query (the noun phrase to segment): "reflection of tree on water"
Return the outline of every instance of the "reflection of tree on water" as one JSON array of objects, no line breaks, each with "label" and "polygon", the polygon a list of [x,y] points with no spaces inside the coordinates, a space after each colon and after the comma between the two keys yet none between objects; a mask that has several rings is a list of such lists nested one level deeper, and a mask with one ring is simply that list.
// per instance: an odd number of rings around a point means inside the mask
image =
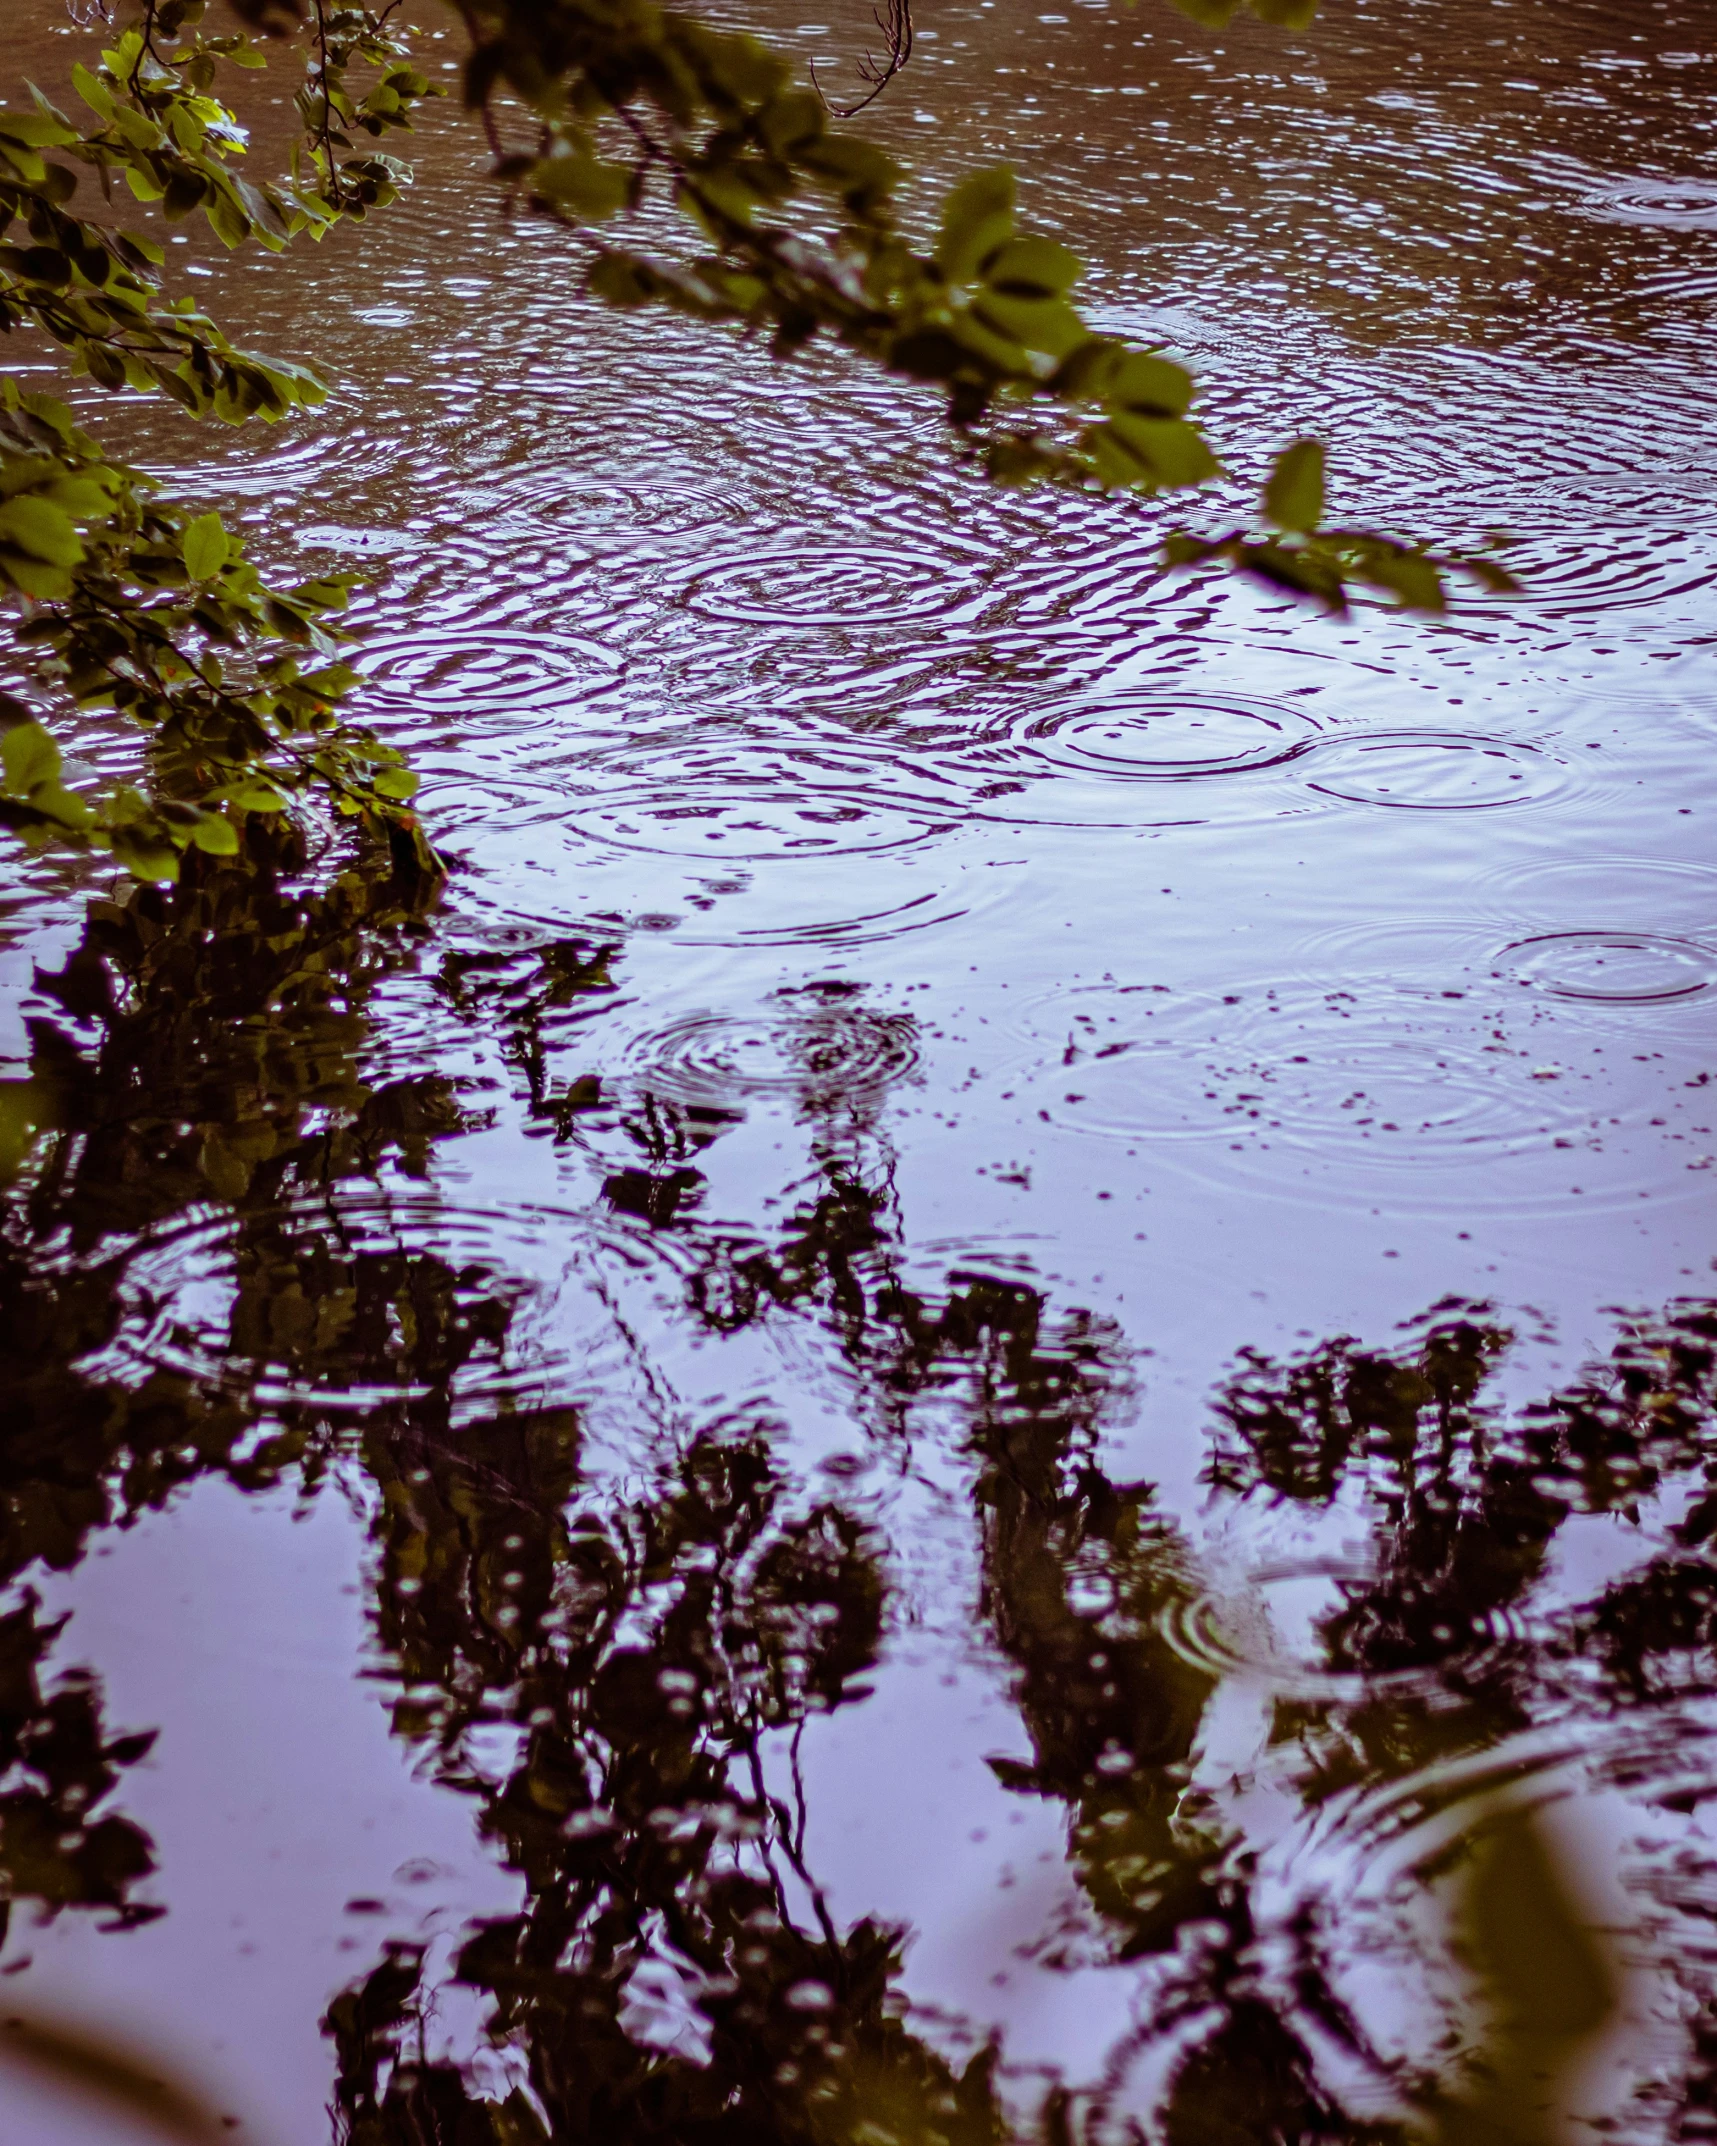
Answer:
[{"label": "reflection of tree on water", "polygon": [[[813,1714],[856,1704],[888,1633],[889,1545],[856,1509],[794,1481],[772,1423],[747,1414],[662,1440],[648,1480],[604,1491],[585,1471],[574,1409],[472,1398],[472,1373],[507,1363],[520,1285],[399,1233],[346,1228],[345,1188],[425,1171],[431,1144],[470,1122],[443,1077],[369,1084],[366,1002],[417,959],[420,927],[400,889],[352,874],[314,898],[268,889],[242,911],[216,872],[103,912],[52,989],[66,1018],[36,1028],[34,1073],[51,1124],[0,1238],[0,1470],[5,1577],[76,1563],[91,1533],[212,1469],[250,1486],[356,1451],[377,1488],[377,1631],[400,1676],[396,1728],[424,1746],[526,1887],[519,1915],[470,1932],[456,1971],[486,1999],[519,2088],[503,2107],[421,2038],[424,1954],[405,1941],[331,2008],[341,2119],[356,2140],[555,2139],[991,2141],[1014,2129],[993,2048],[960,2065],[918,2033],[901,1992],[901,1932],[833,1922],[810,1859],[797,1740]],[[609,1212],[674,1237],[687,1314],[713,1333],[806,1322],[837,1352],[856,1416],[885,1452],[958,1425],[980,1552],[980,1617],[1009,1667],[1028,1755],[995,1762],[1005,1787],[1066,1808],[1071,1862],[1111,1956],[1151,1976],[1156,2008],[1094,2087],[1051,2095],[1040,2116],[1046,2140],[1129,2137],[1129,2066],[1156,2047],[1175,2050],[1155,2121],[1173,2143],[1391,2136],[1344,2114],[1317,2052],[1335,2045],[1395,2080],[1324,1970],[1333,1934],[1302,1918],[1286,1995],[1261,1975],[1253,1849],[1198,1770],[1221,1658],[1186,1641],[1206,1605],[1194,1554],[1143,1486],[1105,1471],[1100,1438],[1126,1382],[1119,1337],[1016,1279],[957,1274],[935,1295],[911,1287],[876,1113],[799,1097],[811,1168],[773,1241],[701,1221],[699,1159],[739,1111],[643,1095],[611,1108],[596,1081],[555,1070],[608,984],[603,950],[560,943],[442,961],[438,987],[462,1016],[500,1027],[533,1119],[557,1143],[622,1143],[601,1165]],[[1510,1415],[1486,1399],[1508,1335],[1478,1310],[1447,1305],[1392,1352],[1337,1341],[1289,1365],[1251,1357],[1221,1397],[1209,1480],[1223,1499],[1360,1514],[1371,1541],[1315,1630],[1327,1689],[1277,1699],[1277,1771],[1310,1806],[1502,1746],[1574,1669],[1601,1680],[1587,1707],[1641,1705],[1710,1678],[1717,1464],[1710,1437],[1717,1314],[1696,1304],[1627,1333],[1608,1365],[1538,1407]],[[150,1848],[110,1799],[148,1739],[107,1733],[93,1682],[39,1678],[47,1635],[26,1600],[0,1626],[0,1865],[11,1897],[134,1915]],[[114,1347],[139,1317],[123,1239],[216,1212],[226,1345],[139,1370]],[[1568,1516],[1626,1511],[1697,1476],[1688,1510],[1657,1555],[1575,1613],[1533,1609]]]},{"label": "reflection of tree on water", "polygon": [[[983,2061],[958,2077],[899,2022],[891,1938],[865,1922],[843,1936],[830,1926],[803,1854],[804,1814],[765,1784],[758,1737],[836,1703],[877,1644],[878,1549],[854,1529],[797,1595],[799,1682],[759,1705],[725,1656],[736,1632],[754,1650],[780,1630],[778,1599],[754,1594],[758,1541],[789,1512],[775,1569],[793,1569],[806,1519],[755,1430],[740,1426],[697,1440],[647,1501],[579,1521],[562,1557],[558,1599],[517,1489],[493,1507],[525,1577],[507,1603],[538,1602],[549,1654],[486,1688],[526,1739],[519,1763],[499,1782],[467,1777],[528,1883],[525,1912],[474,1939],[458,1972],[496,1998],[495,2030],[516,2048],[552,2137],[958,2138],[1003,2136],[1011,2128]],[[1048,1328],[1037,1291],[970,1278],[933,1306],[894,1285],[869,1298],[860,1350],[849,1321],[867,1300],[843,1258],[824,1272],[849,1314],[840,1331],[898,1425],[914,1396],[961,1386],[984,1553],[984,1612],[1015,1673],[1032,1761],[998,1764],[1008,1786],[1067,1804],[1073,1862],[1121,1957],[1171,1956],[1187,1932],[1198,1937],[1139,2044],[1170,2034],[1185,2047],[1161,2121],[1170,2140],[1382,2138],[1396,2127],[1353,2121],[1321,2085],[1304,2027],[1371,2055],[1319,1965],[1318,1931],[1303,1925],[1292,2005],[1285,2012],[1257,1988],[1246,1850],[1188,1789],[1213,1672],[1187,1659],[1170,1635],[1197,1591],[1187,1554],[1142,1487],[1111,1482],[1094,1450],[1113,1371],[1112,1337]],[[1511,1446],[1479,1401],[1505,1334],[1473,1316],[1444,1316],[1396,1358],[1340,1345],[1284,1372],[1258,1362],[1228,1395],[1219,1469],[1237,1490],[1282,1480],[1281,1441],[1322,1448],[1328,1467],[1302,1494],[1326,1503],[1346,1474],[1378,1465],[1376,1566],[1324,1626],[1331,1662],[1353,1667],[1365,1632],[1415,1627],[1439,1591],[1460,1605],[1462,1555],[1450,1508],[1519,1520],[1474,1582],[1473,1626],[1524,1594],[1541,1570],[1546,1529],[1519,1512],[1522,1468],[1558,1516],[1573,1502],[1551,1482],[1638,1484],[1697,1443],[1711,1375],[1696,1313],[1619,1351],[1614,1381],[1569,1390]],[[1519,1722],[1533,1660],[1524,1643],[1472,1666],[1473,1640],[1432,1624],[1431,1679],[1390,1703],[1283,1713],[1315,1758],[1305,1792],[1331,1792],[1328,1741],[1353,1747],[1349,1778],[1381,1779],[1496,1742]],[[416,1993],[399,1958],[335,2010],[355,2137],[449,2138],[468,2091],[454,2068],[410,2062]],[[860,1186],[850,1229],[813,1202],[783,1235],[784,1266],[754,1299],[761,1309],[805,1300],[806,1238],[875,1250],[875,1201]],[[1122,2114],[1103,2090],[1050,2097],[1046,2136],[1105,2138]],[[664,1958],[682,2010],[666,2029],[634,1995]],[[414,1557],[454,1570],[427,1520]],[[480,1621],[465,1581],[456,1618]],[[601,1638],[626,1619],[632,1646]],[[1668,1438],[1654,1455],[1642,1419]]]},{"label": "reflection of tree on water", "polygon": [[[414,907],[409,887],[351,871],[302,896],[289,881],[304,860],[287,849],[244,879],[192,861],[178,889],[137,888],[126,905],[95,903],[82,941],[59,973],[37,979],[61,1012],[31,1022],[31,1114],[45,1128],[0,1227],[0,1583],[77,1564],[92,1531],[164,1502],[176,1488],[213,1469],[250,1488],[298,1468],[314,1479],[337,1434],[314,1410],[263,1412],[253,1394],[265,1370],[302,1367],[336,1390],[360,1375],[395,1384],[418,1356],[425,1380],[447,1382],[485,1324],[455,1336],[449,1322],[459,1282],[443,1262],[370,1254],[329,1271],[330,1216],[317,1196],[391,1153],[413,1168],[432,1139],[464,1122],[446,1083],[430,1078],[372,1087],[358,1068],[367,1031],[356,1009],[379,976],[402,959]],[[129,1820],[96,1809],[153,1738],[105,1736],[97,1686],[75,1677],[44,1694],[36,1667],[49,1642],[29,1597],[0,1623],[0,1857],[10,1898],[142,1912],[126,1896],[153,1864],[148,1843]],[[130,1238],[205,1219],[223,1209],[230,1348],[203,1369],[113,1367],[112,1348],[139,1313],[129,1284]],[[407,1347],[398,1306],[413,1301]]]}]

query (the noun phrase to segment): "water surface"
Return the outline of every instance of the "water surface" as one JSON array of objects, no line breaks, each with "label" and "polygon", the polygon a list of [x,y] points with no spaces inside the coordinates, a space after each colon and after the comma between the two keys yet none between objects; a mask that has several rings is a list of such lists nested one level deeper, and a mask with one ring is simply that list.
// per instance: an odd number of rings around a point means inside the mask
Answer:
[{"label": "water surface", "polygon": [[[435,113],[402,204],[301,259],[250,264],[183,247],[236,335],[338,372],[326,411],[263,436],[210,437],[142,405],[113,413],[137,457],[245,518],[259,556],[374,567],[360,610],[366,713],[413,752],[432,829],[461,865],[435,912],[366,934],[361,877],[242,938],[193,902],[82,928],[75,874],[10,864],[0,931],[11,1072],[54,1068],[65,1120],[6,1219],[8,1658],[33,1665],[0,1702],[9,1994],[119,2026],[182,2062],[256,2140],[581,2139],[1385,2139],[1500,2041],[1472,1871],[1536,1869],[1543,1941],[1604,1928],[1604,2001],[1548,2066],[1574,2137],[1704,2138],[1717,2108],[1713,1172],[1717,1170],[1717,713],[1714,24],[1699,5],[1335,0],[1311,36],[985,2],[930,10],[912,70],[869,117],[930,187],[985,158],[1017,164],[1028,218],[1081,250],[1098,321],[1186,357],[1237,480],[1302,430],[1327,432],[1342,513],[1457,541],[1507,529],[1525,596],[1331,621],[1238,582],[1157,571],[1165,509],[994,492],[949,461],[932,407],[826,353],[783,367],[717,333],[587,307],[564,236],[494,212],[472,128]],[[852,60],[857,21],[746,17],[796,52]],[[20,2094],[10,2139],[117,2136]],[[46,0],[30,0],[28,63],[51,78],[73,41]]]}]

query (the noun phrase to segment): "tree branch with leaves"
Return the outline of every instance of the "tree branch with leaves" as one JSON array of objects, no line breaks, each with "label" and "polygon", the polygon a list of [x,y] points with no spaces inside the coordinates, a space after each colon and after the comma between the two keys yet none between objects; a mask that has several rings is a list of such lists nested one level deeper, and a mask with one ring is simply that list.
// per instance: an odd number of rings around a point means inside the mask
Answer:
[{"label": "tree branch with leaves", "polygon": [[[767,44],[646,0],[446,0],[465,33],[464,103],[483,122],[506,203],[558,223],[580,242],[588,293],[620,309],[662,307],[763,340],[784,361],[820,339],[909,384],[940,390],[953,452],[997,481],[1144,497],[1196,488],[1223,472],[1196,414],[1193,376],[1164,352],[1095,331],[1074,298],[1083,265],[1065,245],[1020,228],[1013,173],[981,169],[952,187],[925,244],[896,159],[838,123],[880,92],[910,57],[910,10],[890,2],[887,56],[868,63],[869,96],[837,112]],[[0,578],[40,685],[59,706],[119,709],[148,739],[148,778],[98,795],[67,784],[59,748],[35,710],[0,701],[0,820],[26,839],[101,847],[141,879],[170,878],[187,847],[240,859],[249,817],[323,809],[384,832],[403,868],[423,879],[440,867],[410,805],[415,782],[401,754],[342,714],[357,675],[337,658],[349,577],[268,584],[218,517],[176,505],[148,477],[106,454],[64,406],[0,372]],[[326,385],[309,367],[239,349],[191,299],[164,290],[162,246],[110,216],[117,185],[170,222],[199,212],[226,247],[277,250],[387,205],[410,173],[376,144],[437,91],[417,68],[394,12],[319,0],[232,0],[233,32],[204,35],[207,0],[140,0],[72,79],[88,119],[76,123],[36,91],[31,112],[0,112],[0,329],[50,338],[74,373],[108,389],[170,396],[198,418],[273,423],[322,401]],[[1452,572],[1511,588],[1497,562],[1325,522],[1322,446],[1301,439],[1279,457],[1251,521],[1215,535],[1169,534],[1160,547],[1167,566],[1223,564],[1341,611],[1357,587],[1437,611]],[[248,136],[216,82],[296,48],[304,63],[290,171],[270,182],[243,176]],[[665,192],[692,243],[664,254],[628,242],[628,221]],[[1249,0],[1261,20],[1303,27],[1312,0]],[[506,101],[531,115],[529,147],[504,147]],[[1229,20],[1233,0],[1174,0],[1207,24]],[[86,177],[97,182],[104,212],[86,219],[69,207]]]}]

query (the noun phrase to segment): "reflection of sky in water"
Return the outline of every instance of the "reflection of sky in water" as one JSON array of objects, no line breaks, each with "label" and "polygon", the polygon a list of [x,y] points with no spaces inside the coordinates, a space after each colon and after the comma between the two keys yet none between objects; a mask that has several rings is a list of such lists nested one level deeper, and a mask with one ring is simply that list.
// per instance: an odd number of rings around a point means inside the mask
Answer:
[{"label": "reflection of sky in water", "polygon": [[[1165,511],[989,491],[948,463],[928,406],[815,353],[786,368],[687,326],[584,309],[555,233],[465,216],[469,142],[431,118],[408,199],[320,252],[214,285],[234,331],[342,370],[329,410],[260,441],[203,440],[138,409],[139,456],[254,517],[254,550],[376,564],[362,608],[373,719],[417,748],[428,818],[463,859],[423,961],[378,986],[375,1029],[388,1074],[447,1073],[482,1109],[398,1203],[346,1199],[328,1244],[430,1243],[518,1302],[506,1345],[461,1367],[459,1422],[517,1397],[577,1400],[600,1479],[620,1486],[698,1424],[764,1405],[807,1470],[866,1448],[887,1381],[853,1371],[852,1304],[759,1267],[839,1170],[875,1189],[876,1243],[850,1248],[858,1289],[946,1297],[956,1270],[1011,1273],[1107,1323],[1131,1383],[1102,1419],[1104,1467],[1156,1483],[1196,1570],[1170,1636],[1214,1686],[1187,1782],[1256,1853],[1257,1986],[1293,2003],[1287,1931],[1308,1900],[1345,1923],[1336,1986],[1381,2043],[1419,2062],[1458,1996],[1422,1967],[1444,1911],[1411,1877],[1440,1820],[1405,1779],[1305,1803],[1274,1706],[1353,1694],[1321,1659],[1320,1621],[1373,1569],[1376,1511],[1353,1481],[1324,1509],[1206,1495],[1207,1395],[1241,1347],[1287,1359],[1343,1332],[1383,1343],[1446,1294],[1532,1307],[1505,1390],[1527,1401],[1614,1331],[1600,1312],[1704,1289],[1717,1139],[1717,886],[1709,869],[1716,474],[1704,449],[1713,209],[1695,120],[1713,71],[1696,9],[1628,21],[1598,10],[1450,7],[1365,7],[1306,42],[1251,29],[1215,41],[1159,15],[958,8],[937,17],[906,96],[871,117],[932,174],[1003,153],[1021,163],[1027,217],[1083,250],[1103,326],[1172,343],[1208,378],[1211,429],[1240,477],[1302,429],[1330,433],[1338,512],[1468,541],[1508,529],[1527,592],[1423,623],[1365,605],[1337,623],[1240,584],[1157,573]],[[449,1871],[446,1924],[510,1896],[462,1801],[410,1780],[371,1686],[346,1677],[365,1644],[351,1596],[305,1656],[280,1636],[296,1602],[360,1584],[361,1530],[200,1492],[55,1588],[79,1613],[61,1648],[102,1667],[116,1719],[165,1725],[155,1772],[127,1797],[161,1839],[166,1921],[105,1943],[68,1922],[34,1948],[41,1987],[86,1990],[187,2048],[283,2137],[314,2136],[327,2084],[310,2023],[380,1931],[412,1927],[390,1874],[415,1855]],[[874,1697],[814,1722],[803,1743],[810,1853],[838,1919],[872,1912],[916,1925],[905,1987],[947,2049],[1001,2027],[1021,2097],[1046,2065],[1089,2080],[1152,2006],[1165,1966],[1116,1966],[1067,1867],[1065,1804],[1005,1788],[985,1760],[1026,1750],[1005,1664],[970,1622],[983,1580],[955,1402],[916,1393],[914,1468],[850,1478],[888,1530],[898,1606]],[[1503,1742],[1617,1879],[1593,1912],[1674,1928],[1672,1866],[1712,1809],[1709,1711],[1698,1693],[1599,1722],[1564,1663]],[[210,1376],[231,1344],[230,1237],[211,1211],[134,1249],[113,1363]],[[1542,1644],[1557,1615],[1648,1563],[1695,1494],[1677,1478],[1625,1516],[1578,1517],[1475,1653]],[[614,992],[553,1005],[532,1060],[506,1026],[533,946],[556,938],[615,945]],[[33,865],[0,923],[6,1004],[30,1011],[29,960],[58,958],[65,874]],[[670,1961],[634,1975],[627,2018],[656,2047],[696,2046]],[[1633,2073],[1680,2061],[1659,1985],[1629,1993]],[[1170,2059],[1147,2039],[1117,2106],[1147,2108]],[[498,984],[436,994],[441,959],[497,962]],[[338,352],[325,350],[326,292],[359,292]],[[228,1935],[227,1896],[253,1890],[254,1955]],[[285,1359],[258,1369],[273,1406],[303,1396]],[[1320,2042],[1328,2078],[1368,2107],[1356,2066]],[[1685,1771],[1675,1812],[1636,1792]]]}]

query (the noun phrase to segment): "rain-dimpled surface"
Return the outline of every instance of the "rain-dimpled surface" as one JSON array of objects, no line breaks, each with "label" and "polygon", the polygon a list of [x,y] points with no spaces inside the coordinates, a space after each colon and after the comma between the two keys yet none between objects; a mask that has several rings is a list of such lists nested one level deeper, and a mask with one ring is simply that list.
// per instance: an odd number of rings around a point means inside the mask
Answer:
[{"label": "rain-dimpled surface", "polygon": [[[818,351],[787,367],[694,324],[589,308],[564,235],[493,211],[472,129],[432,113],[401,205],[286,262],[195,258],[231,331],[338,375],[327,410],[259,436],[205,436],[152,408],[113,412],[140,460],[241,518],[260,557],[362,566],[362,712],[415,753],[429,825],[461,863],[426,941],[370,998],[360,1047],[373,1080],[448,1079],[464,1113],[421,1170],[283,1206],[272,1227],[332,1332],[375,1262],[435,1255],[467,1338],[444,1373],[447,1437],[510,1408],[577,1408],[592,1511],[611,1509],[708,1426],[766,1420],[780,1466],[880,1529],[890,1592],[881,1667],[803,1735],[804,1856],[842,1928],[869,1913],[916,1929],[902,1981],[914,2030],[961,2061],[995,2032],[1008,2105],[1029,2115],[1060,2076],[1093,2143],[1160,2109],[1210,1959],[1305,2047],[1321,2105],[1382,2116],[1433,2069],[1463,1994],[1447,1950],[1449,1844],[1512,1783],[1591,1876],[1584,1911],[1631,1933],[1627,1984],[1587,2108],[1657,2141],[1710,2068],[1717,1725],[1704,1653],[1641,1670],[1625,1641],[1706,1482],[1685,1456],[1599,1509],[1498,1458],[1538,1403],[1653,1309],[1710,1290],[1717,1181],[1717,474],[1710,319],[1717,288],[1717,24],[1704,0],[1332,0],[1315,36],[1200,32],[1159,8],[945,4],[925,13],[913,68],[866,120],[931,184],[985,159],[1018,164],[1026,220],[1082,252],[1094,317],[1191,363],[1223,458],[1249,484],[1287,438],[1326,434],[1338,516],[1470,543],[1504,531],[1526,591],[1419,621],[1364,602],[1339,622],[1220,576],[1165,577],[1155,555],[1170,509],[989,490],[943,452],[933,403]],[[99,1667],[115,1719],[166,1733],[126,1795],[160,1840],[162,1921],[110,1938],[71,1917],[7,1941],[19,1996],[98,2003],[202,2065],[262,2138],[321,2138],[332,2064],[315,2021],[390,1936],[426,1943],[443,1982],[463,1917],[512,1911],[521,1886],[459,1800],[349,1696],[398,1688],[356,1617],[294,1626],[299,1591],[372,1585],[379,1494],[349,1458],[309,1563],[287,1505],[196,1490],[44,1588],[73,1614],[55,1659]],[[404,1388],[414,1312],[378,1311],[376,1354],[343,1385],[292,1322],[246,1311],[257,1246],[208,1200],[83,1254],[112,1259],[123,1320],[91,1362],[131,1382],[169,1375],[362,1426]],[[1120,1600],[1088,1472],[1045,1489],[1004,1435],[1054,1390],[1108,1487],[1144,1484],[1161,1551],[1128,1659],[1157,1664],[1139,1719],[1168,1721],[1151,1777],[1191,1890],[1129,1950],[1089,1881],[1107,1781],[1133,1778],[1127,1726],[1055,1777],[1053,1690],[1113,1673],[1090,1649]],[[1356,1399],[1425,1347],[1427,1306],[1515,1334],[1472,1414],[1367,1417]],[[8,864],[0,973],[19,1016],[42,1012],[30,978],[71,944],[76,871]],[[666,1956],[637,1966],[625,2016],[648,2047],[702,2049],[700,2017]],[[318,1822],[294,1832],[260,1770],[273,1748],[237,1693],[241,1659],[276,1683],[278,1759]],[[852,65],[864,11],[751,17],[787,50]],[[1271,1474],[1264,1430],[1341,1393],[1351,1436]],[[1034,1640],[1028,1536],[1057,1567],[1070,1623]],[[70,42],[48,0],[30,0],[31,64],[51,78]],[[1466,1516],[1464,1534],[1400,1474],[1409,1448]],[[478,2063],[472,2014],[448,1997],[442,2043]],[[96,730],[75,750],[120,772],[125,743]],[[1195,1875],[1213,1839],[1239,1892]],[[1486,1542],[1526,1561],[1491,1586]]]}]

